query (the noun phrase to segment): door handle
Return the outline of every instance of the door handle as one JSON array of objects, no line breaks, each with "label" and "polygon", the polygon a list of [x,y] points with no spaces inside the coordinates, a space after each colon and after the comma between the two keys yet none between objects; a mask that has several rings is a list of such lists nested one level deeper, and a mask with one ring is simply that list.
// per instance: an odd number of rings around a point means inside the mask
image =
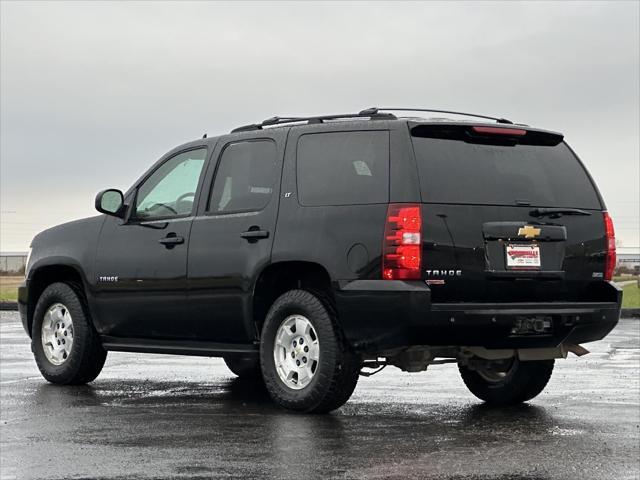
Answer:
[{"label": "door handle", "polygon": [[264,239],[269,237],[269,231],[263,230],[251,230],[250,228],[250,230],[243,232],[240,234],[241,238],[244,238],[250,241],[255,241],[259,239]]},{"label": "door handle", "polygon": [[174,233],[168,233],[167,236],[158,240],[159,243],[164,245],[166,248],[170,249],[176,246],[177,245],[182,244],[184,243],[184,239],[182,236],[178,236]]}]

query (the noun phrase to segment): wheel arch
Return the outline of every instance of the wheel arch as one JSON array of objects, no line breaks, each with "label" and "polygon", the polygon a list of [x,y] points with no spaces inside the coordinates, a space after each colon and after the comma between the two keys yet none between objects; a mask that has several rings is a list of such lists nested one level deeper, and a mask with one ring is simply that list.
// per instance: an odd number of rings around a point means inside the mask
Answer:
[{"label": "wheel arch", "polygon": [[258,338],[267,313],[274,301],[285,292],[294,289],[302,289],[323,292],[329,301],[334,301],[331,277],[327,269],[319,263],[304,261],[281,261],[267,266],[260,273],[254,285],[252,310],[253,314],[253,320]]},{"label": "wheel arch", "polygon": [[29,271],[27,310],[28,333],[32,334],[33,317],[35,310],[35,306],[43,291],[50,285],[57,282],[62,282],[70,284],[82,295],[86,306],[86,286],[82,272],[78,267],[69,263],[54,263],[36,266]]}]

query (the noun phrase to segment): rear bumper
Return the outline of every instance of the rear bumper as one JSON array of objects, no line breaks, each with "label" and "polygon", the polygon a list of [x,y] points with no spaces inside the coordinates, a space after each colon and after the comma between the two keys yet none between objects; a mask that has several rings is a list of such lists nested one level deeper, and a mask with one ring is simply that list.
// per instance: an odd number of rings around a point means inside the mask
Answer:
[{"label": "rear bumper", "polygon": [[[613,329],[619,320],[622,296],[620,289],[610,283],[610,302],[465,303],[431,304],[430,288],[421,282],[381,281],[354,281],[341,286],[335,293],[339,315],[348,341],[359,351],[380,352],[386,349],[418,345],[451,346],[482,346],[488,348],[540,348],[555,347],[563,343],[579,344],[601,339]],[[519,335],[512,332],[515,322],[522,317],[543,317],[553,319],[550,333]]]},{"label": "rear bumper", "polygon": [[[564,343],[578,344],[599,340],[609,333],[617,324],[620,313],[620,304],[607,302],[563,303],[546,303],[441,305],[432,305],[429,323],[442,326],[444,336],[439,340],[455,345],[477,345],[489,348],[535,348],[554,347]],[[550,317],[553,323],[552,332],[548,334],[538,334],[520,335],[511,333],[515,320],[524,317]],[[426,335],[423,339],[428,340],[428,331]],[[443,328],[448,322],[448,328]]]}]

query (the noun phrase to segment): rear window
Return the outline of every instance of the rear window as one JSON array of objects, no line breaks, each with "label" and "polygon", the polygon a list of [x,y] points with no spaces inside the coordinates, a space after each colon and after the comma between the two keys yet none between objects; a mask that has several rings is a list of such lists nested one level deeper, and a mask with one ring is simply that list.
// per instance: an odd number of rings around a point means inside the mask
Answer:
[{"label": "rear window", "polygon": [[554,146],[520,145],[509,146],[468,143],[458,140],[427,138],[412,136],[419,171],[423,201],[435,203],[450,203],[506,205],[528,204],[539,207],[568,207],[594,209],[602,208],[597,195],[584,169],[564,142]]},{"label": "rear window", "polygon": [[389,202],[389,133],[385,131],[354,131],[308,134],[301,136],[297,146],[297,179],[299,200],[301,204],[307,206],[368,204]]}]

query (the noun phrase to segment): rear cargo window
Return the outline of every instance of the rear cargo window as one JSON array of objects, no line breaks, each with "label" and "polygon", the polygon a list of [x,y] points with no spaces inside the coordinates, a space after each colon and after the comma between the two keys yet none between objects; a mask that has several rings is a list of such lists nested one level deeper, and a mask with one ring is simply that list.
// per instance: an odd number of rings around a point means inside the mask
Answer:
[{"label": "rear cargo window", "polygon": [[450,203],[504,205],[528,204],[543,207],[566,207],[600,209],[601,205],[593,186],[584,169],[564,142],[554,146],[520,145],[508,146],[468,143],[458,140],[413,137],[412,139],[418,165],[423,201],[437,203]]},{"label": "rear cargo window", "polygon": [[389,193],[389,135],[387,131],[359,131],[357,132],[338,132],[307,134],[300,137],[297,147],[297,179],[299,200],[301,204],[307,206],[388,203]]}]

